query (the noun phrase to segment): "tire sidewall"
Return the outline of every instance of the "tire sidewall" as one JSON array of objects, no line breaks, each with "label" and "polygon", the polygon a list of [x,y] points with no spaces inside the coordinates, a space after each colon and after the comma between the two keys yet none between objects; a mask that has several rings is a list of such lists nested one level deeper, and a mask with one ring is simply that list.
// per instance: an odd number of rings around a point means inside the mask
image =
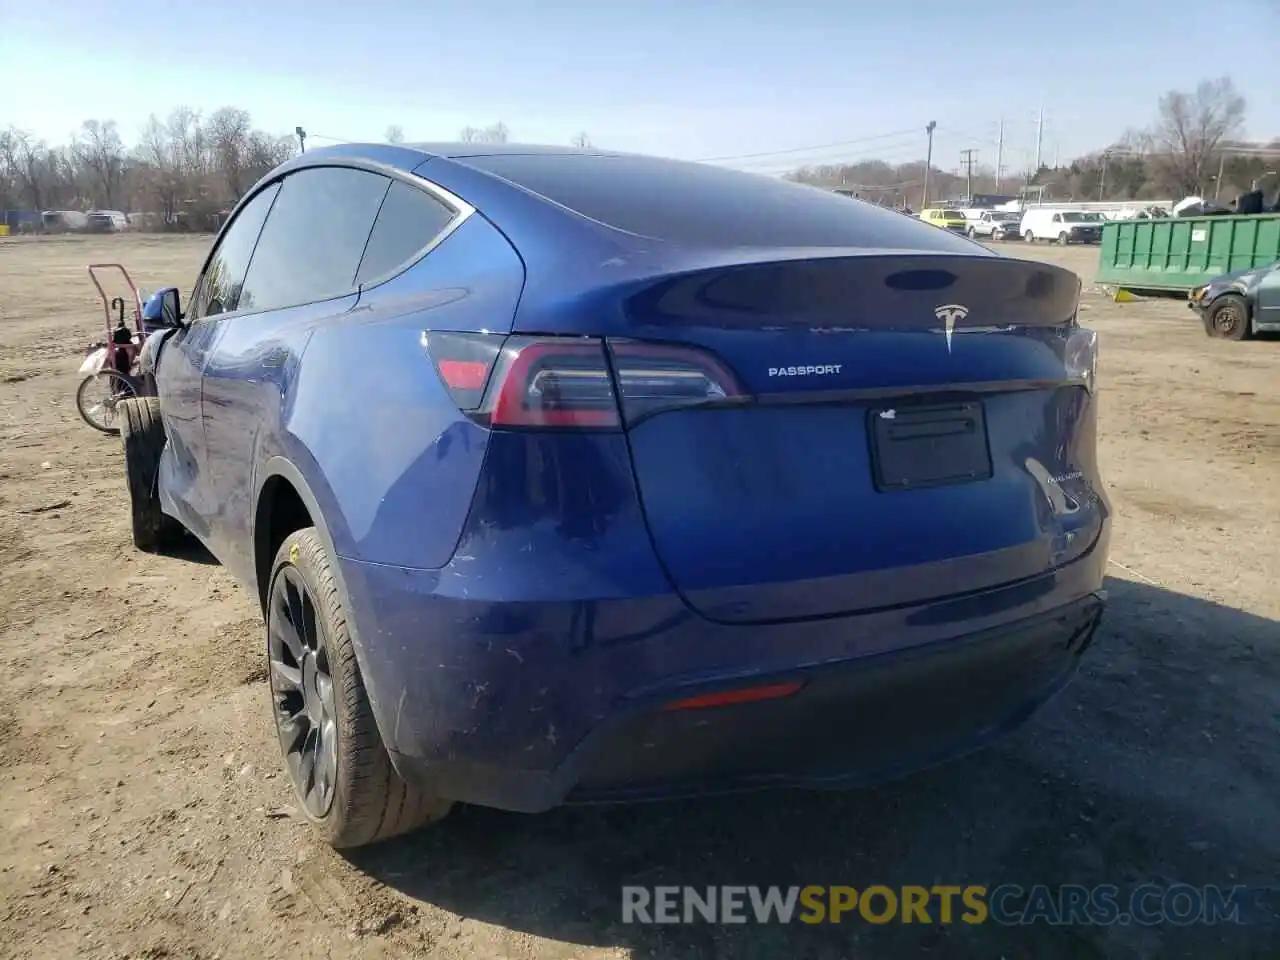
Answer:
[{"label": "tire sidewall", "polygon": [[[276,615],[272,601],[277,580],[285,569],[292,567],[307,588],[316,607],[318,627],[329,665],[334,690],[336,770],[334,792],[327,812],[323,818],[315,818],[308,811],[286,771],[286,776],[295,806],[305,818],[322,829],[331,843],[341,835],[347,819],[353,785],[352,738],[347,696],[352,684],[361,681],[349,674],[347,658],[342,656],[342,645],[351,643],[344,610],[335,593],[328,589],[325,581],[334,579],[331,562],[315,528],[307,528],[286,536],[274,560],[269,583],[264,637],[269,637],[272,617]],[[272,726],[283,764],[285,759],[277,725],[275,687],[270,675],[270,652],[268,646],[268,681]]]},{"label": "tire sidewall", "polygon": [[132,531],[135,546],[147,552],[159,552],[166,546],[176,541],[180,525],[162,512],[157,487],[159,463],[165,443],[163,431],[156,419],[156,412],[148,407],[156,402],[134,397],[120,402],[119,421],[127,491],[130,503]]}]

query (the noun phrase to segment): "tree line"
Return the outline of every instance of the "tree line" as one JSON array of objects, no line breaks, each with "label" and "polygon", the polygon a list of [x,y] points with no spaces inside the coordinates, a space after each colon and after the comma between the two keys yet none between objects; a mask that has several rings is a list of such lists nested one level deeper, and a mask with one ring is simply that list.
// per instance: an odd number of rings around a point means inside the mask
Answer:
[{"label": "tree line", "polygon": [[[0,132],[0,223],[6,212],[38,213],[49,210],[117,210],[140,215],[143,225],[157,229],[215,230],[221,219],[259,178],[298,152],[303,144],[296,137],[273,134],[255,127],[247,110],[226,106],[206,115],[187,107],[177,107],[164,118],[151,115],[133,146],[127,146],[115,120],[86,120],[66,144],[52,145],[13,125]],[[467,126],[458,135],[466,142],[507,142],[510,133],[502,122],[483,127]],[[400,126],[388,127],[384,138],[391,143],[404,142]]]},{"label": "tree line", "polygon": [[126,147],[116,121],[88,119],[66,144],[53,146],[12,125],[0,133],[0,210],[118,210],[152,214],[159,222],[172,228],[208,229],[207,220],[235,203],[259,177],[294,154],[298,146],[293,137],[277,136],[253,127],[248,111],[228,106],[207,115],[181,106],[162,119],[152,114],[132,148]]},{"label": "tree line", "polygon": [[[52,145],[14,126],[0,132],[0,212],[104,209],[139,213],[161,229],[211,229],[259,178],[302,148],[298,138],[274,134],[255,127],[248,110],[227,106],[206,115],[187,107],[176,108],[163,119],[152,114],[133,146],[127,146],[115,120],[86,120],[66,144]],[[1160,98],[1154,122],[1148,128],[1130,131],[1115,144],[1064,165],[997,180],[994,171],[977,167],[970,179],[932,167],[928,172],[931,199],[962,197],[968,184],[974,193],[1012,193],[1025,184],[1044,186],[1046,196],[1066,200],[1179,198],[1193,194],[1232,197],[1257,183],[1273,192],[1280,184],[1280,142],[1246,148],[1236,142],[1244,127],[1246,104],[1227,77],[1203,82],[1192,92],[1171,91]],[[850,190],[869,200],[893,206],[919,205],[927,173],[923,161],[900,164],[875,161],[801,168],[787,175],[797,181]],[[462,128],[457,138],[465,142],[508,142],[511,130],[499,121],[487,126]],[[388,143],[404,142],[403,128],[393,124],[383,134]],[[576,147],[592,145],[585,131],[572,138]]]},{"label": "tree line", "polygon": [[[1013,194],[1025,186],[1044,187],[1044,197],[1067,201],[1178,199],[1188,196],[1219,196],[1224,202],[1256,187],[1272,194],[1280,187],[1280,138],[1265,144],[1241,144],[1247,104],[1228,77],[1204,81],[1192,91],[1170,91],[1159,99],[1154,122],[1148,127],[1127,131],[1116,143],[1058,166],[1046,166],[997,179],[991,168],[975,168],[970,183],[974,194]],[[801,182],[854,190],[864,199],[890,206],[918,206],[923,195],[925,170],[923,162],[891,164],[875,160],[846,165],[840,164],[803,168],[788,175]],[[929,199],[933,200],[964,197],[967,183],[964,176],[934,168],[929,171]]]}]

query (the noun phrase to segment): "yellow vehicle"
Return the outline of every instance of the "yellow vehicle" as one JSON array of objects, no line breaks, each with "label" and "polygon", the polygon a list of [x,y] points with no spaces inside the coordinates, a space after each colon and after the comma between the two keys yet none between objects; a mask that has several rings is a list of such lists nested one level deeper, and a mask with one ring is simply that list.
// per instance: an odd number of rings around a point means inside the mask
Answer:
[{"label": "yellow vehicle", "polygon": [[967,231],[968,221],[959,210],[942,208],[926,208],[920,212],[919,218],[936,226],[963,233]]}]

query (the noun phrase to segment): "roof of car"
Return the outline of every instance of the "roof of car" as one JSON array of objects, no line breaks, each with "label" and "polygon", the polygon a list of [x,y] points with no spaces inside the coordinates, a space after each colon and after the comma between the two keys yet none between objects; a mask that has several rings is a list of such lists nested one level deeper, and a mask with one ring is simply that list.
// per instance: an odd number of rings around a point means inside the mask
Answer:
[{"label": "roof of car", "polygon": [[575,155],[604,156],[625,155],[611,151],[588,148],[552,145],[500,143],[425,142],[402,145],[428,155],[451,159],[458,159],[470,157],[510,155],[557,155],[570,156]]},{"label": "roof of car", "polygon": [[[567,146],[520,144],[466,143],[449,143],[445,142],[404,144],[349,142],[314,148],[295,156],[267,174],[264,180],[290,171],[342,161],[373,163],[410,172],[428,159],[435,158],[465,162],[469,159],[501,156],[518,157],[638,157],[642,155]],[[656,162],[661,162],[661,158],[645,157]]]}]

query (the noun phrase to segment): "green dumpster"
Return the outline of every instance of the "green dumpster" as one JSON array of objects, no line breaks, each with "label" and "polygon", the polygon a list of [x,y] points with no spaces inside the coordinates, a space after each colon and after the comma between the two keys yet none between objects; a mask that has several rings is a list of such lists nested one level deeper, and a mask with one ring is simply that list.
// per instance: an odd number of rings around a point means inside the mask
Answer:
[{"label": "green dumpster", "polygon": [[1280,260],[1280,213],[1243,216],[1216,216],[1109,222],[1103,228],[1097,282],[1133,291],[1164,291],[1187,292],[1224,273],[1267,265]]}]

